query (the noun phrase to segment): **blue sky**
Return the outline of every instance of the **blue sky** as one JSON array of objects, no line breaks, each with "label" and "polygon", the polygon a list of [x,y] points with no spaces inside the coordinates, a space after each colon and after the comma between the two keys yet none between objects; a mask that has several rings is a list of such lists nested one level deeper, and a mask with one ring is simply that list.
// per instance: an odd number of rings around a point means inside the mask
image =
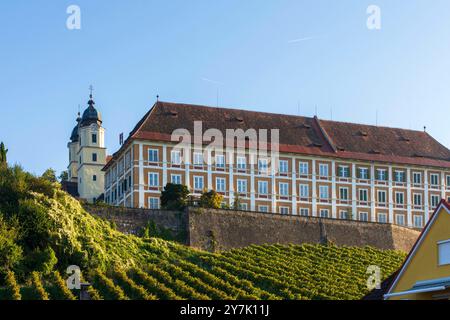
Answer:
[{"label": "blue sky", "polygon": [[[447,119],[450,101],[450,2],[446,0],[422,1],[341,0],[290,1],[276,0],[223,0],[107,1],[103,0],[35,1],[0,1],[0,139],[10,148],[9,161],[22,164],[27,170],[40,174],[49,167],[64,171],[68,160],[67,142],[80,104],[83,111],[87,104],[90,83],[95,87],[94,94],[98,109],[102,112],[107,135],[108,154],[117,151],[119,132],[127,134],[154,102],[157,94],[165,101],[215,105],[218,87],[220,106],[289,114],[314,115],[316,106],[320,118],[344,121],[375,124],[377,111],[379,125],[421,130],[427,125],[427,131],[445,145],[450,148]],[[71,3],[81,7],[81,30],[67,30],[66,25],[66,9]],[[373,3],[381,8],[381,30],[368,30],[366,9]],[[305,37],[309,40],[291,42]]]}]

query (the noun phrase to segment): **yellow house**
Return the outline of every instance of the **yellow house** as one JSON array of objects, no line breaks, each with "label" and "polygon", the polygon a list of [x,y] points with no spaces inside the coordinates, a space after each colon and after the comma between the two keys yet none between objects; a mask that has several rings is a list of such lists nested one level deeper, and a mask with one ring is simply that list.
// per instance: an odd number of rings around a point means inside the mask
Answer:
[{"label": "yellow house", "polygon": [[450,300],[450,204],[443,200],[439,205],[418,239],[386,294],[383,299],[390,300]]}]

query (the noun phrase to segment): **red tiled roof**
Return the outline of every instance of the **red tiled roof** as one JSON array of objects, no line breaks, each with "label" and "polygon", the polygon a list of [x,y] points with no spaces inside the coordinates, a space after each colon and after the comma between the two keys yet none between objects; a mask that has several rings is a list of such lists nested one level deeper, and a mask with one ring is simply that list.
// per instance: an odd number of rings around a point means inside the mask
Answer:
[{"label": "red tiled roof", "polygon": [[149,112],[139,121],[122,147],[119,153],[134,139],[165,141],[171,141],[171,135],[174,130],[182,128],[194,133],[194,121],[202,121],[203,131],[214,128],[222,131],[225,138],[225,129],[264,129],[279,129],[279,148],[281,152],[316,155],[349,159],[429,166],[450,168],[450,151],[425,132],[401,129],[323,120],[316,118],[258,112],[235,109],[218,108],[197,105],[163,102],[157,102]]}]

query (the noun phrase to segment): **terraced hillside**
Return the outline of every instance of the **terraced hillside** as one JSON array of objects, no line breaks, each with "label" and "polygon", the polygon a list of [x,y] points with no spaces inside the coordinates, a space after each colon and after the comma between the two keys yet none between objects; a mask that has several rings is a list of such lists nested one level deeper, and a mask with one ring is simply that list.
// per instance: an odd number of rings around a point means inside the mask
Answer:
[{"label": "terraced hillside", "polygon": [[367,266],[379,265],[384,279],[399,267],[405,256],[402,252],[376,250],[372,248],[356,248],[315,245],[277,245],[255,246],[218,253],[212,253],[196,250],[177,243],[154,238],[142,238],[120,233],[108,222],[92,216],[83,209],[79,202],[60,190],[57,184],[47,184],[13,167],[0,175],[0,299],[77,299],[79,292],[67,290],[65,283],[67,265],[80,265],[85,281],[91,282],[90,293],[92,299],[361,299],[366,293]]},{"label": "terraced hillside", "polygon": [[[367,277],[366,270],[369,265],[380,265],[386,277],[397,269],[405,255],[391,251],[382,251],[371,248],[354,248],[316,245],[288,246],[275,245],[265,246],[252,246],[247,248],[216,254],[195,251],[177,244],[157,241],[168,250],[166,255],[155,255],[144,266],[104,271],[96,270],[85,277],[93,284],[90,290],[92,299],[141,299],[145,300],[160,299],[359,299],[367,293],[366,283]],[[67,290],[63,278],[57,270],[46,277],[36,273],[32,274],[28,284],[20,287],[11,279],[0,296],[4,299],[77,299],[78,292]]]}]

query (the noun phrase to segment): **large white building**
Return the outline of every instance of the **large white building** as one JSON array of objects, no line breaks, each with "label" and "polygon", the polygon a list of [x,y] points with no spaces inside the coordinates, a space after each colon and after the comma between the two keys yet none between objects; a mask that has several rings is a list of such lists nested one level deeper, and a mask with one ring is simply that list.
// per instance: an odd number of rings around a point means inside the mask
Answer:
[{"label": "large white building", "polygon": [[[238,195],[242,209],[286,214],[390,223],[412,227],[422,228],[441,199],[450,197],[450,151],[425,132],[324,120],[313,118],[164,102],[158,101],[134,128],[125,142],[105,167],[105,201],[112,205],[149,208],[158,208],[161,191],[168,182],[183,184],[189,187],[193,195],[200,195],[204,189],[213,189],[223,194],[225,203],[232,206]],[[220,154],[208,154],[217,161],[212,165],[204,163],[201,154],[205,150],[192,148],[188,163],[179,161],[184,155],[174,148],[176,143],[170,138],[174,130],[184,128],[193,133],[194,121],[202,121],[204,131],[215,128],[223,132],[228,129],[280,129],[278,171],[265,171],[272,159],[262,158],[250,164],[248,150],[242,155],[223,150]]]},{"label": "large white building", "polygon": [[82,118],[78,113],[77,124],[73,130],[68,144],[69,154],[68,176],[69,180],[64,186],[68,191],[82,199],[89,202],[93,202],[104,193],[104,173],[102,170],[106,163],[105,130],[102,125],[102,121],[101,114],[96,110],[94,101],[91,94],[88,103],[88,107],[83,113]]}]

